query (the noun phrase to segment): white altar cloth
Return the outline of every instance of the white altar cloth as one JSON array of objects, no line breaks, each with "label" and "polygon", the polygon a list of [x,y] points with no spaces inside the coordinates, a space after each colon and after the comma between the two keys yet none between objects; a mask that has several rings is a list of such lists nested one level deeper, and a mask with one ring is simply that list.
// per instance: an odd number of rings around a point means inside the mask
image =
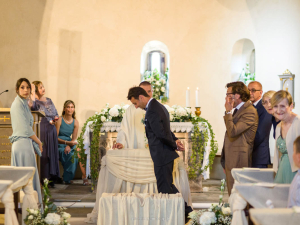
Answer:
[{"label": "white altar cloth", "polygon": [[5,207],[5,225],[17,225],[19,224],[14,209],[14,200],[13,193],[11,189],[11,184],[12,186],[13,181],[9,180],[2,180],[1,178],[0,183],[0,198]]},{"label": "white altar cloth", "polygon": [[[88,214],[88,218],[86,222],[91,223],[96,223],[98,215],[99,200],[103,193],[148,193],[150,194],[157,193],[156,179],[154,173],[153,161],[152,161],[149,150],[145,149],[135,149],[131,150],[109,150],[106,155],[102,159],[101,168],[98,180],[95,206],[91,214]],[[179,158],[174,161],[173,178],[176,187],[183,197],[185,202],[192,207],[192,200],[189,185],[187,174],[182,159]]]},{"label": "white altar cloth", "polygon": [[295,207],[293,208],[289,208],[269,209],[250,209],[250,217],[252,221],[253,221],[255,225],[281,225],[285,224],[294,225],[300,224],[300,207]]},{"label": "white altar cloth", "polygon": [[174,194],[151,194],[121,193],[115,194],[104,193],[100,199],[99,214],[97,225],[167,225],[184,225],[184,201],[180,193]]},{"label": "white altar cloth", "polygon": [[0,180],[12,180],[13,182],[11,186],[12,191],[15,192],[19,191],[19,190],[23,189],[25,195],[24,195],[22,207],[22,224],[24,225],[24,219],[25,219],[27,215],[27,211],[26,210],[27,208],[36,209],[38,208],[38,195],[36,191],[34,191],[32,182],[35,171],[35,167],[24,167],[4,166],[0,166]]},{"label": "white altar cloth", "polygon": [[[207,127],[208,126],[204,121],[203,123],[199,123],[199,127],[200,131],[202,131],[207,130],[209,139],[208,140],[208,144],[209,145],[205,146],[205,151],[203,157],[203,162],[202,167],[203,173],[202,173],[204,180],[209,179],[210,173],[210,171],[209,166],[205,171],[204,169],[209,163],[209,156],[211,149],[210,144],[211,136],[210,132]],[[87,154],[86,169],[86,173],[88,177],[90,174],[90,138],[89,133],[93,131],[90,127],[90,125],[94,122],[92,121],[91,121],[87,123],[85,132],[83,136],[83,141],[85,152]],[[188,133],[192,131],[193,129],[193,124],[190,122],[170,122],[170,128],[172,132],[181,133]],[[101,128],[101,132],[117,132],[119,131],[121,127],[121,123],[115,122],[104,122],[102,127]],[[189,150],[187,147],[185,150],[185,157],[183,160],[187,169],[188,164]],[[188,146],[188,140],[186,139],[181,139],[184,143],[185,146]],[[111,139],[109,144],[108,142],[109,149],[113,146],[113,142]]]}]

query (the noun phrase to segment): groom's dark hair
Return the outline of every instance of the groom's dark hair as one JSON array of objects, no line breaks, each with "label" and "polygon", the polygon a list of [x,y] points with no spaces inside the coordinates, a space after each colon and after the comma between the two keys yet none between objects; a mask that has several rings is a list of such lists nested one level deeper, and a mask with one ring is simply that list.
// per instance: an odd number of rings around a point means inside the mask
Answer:
[{"label": "groom's dark hair", "polygon": [[142,95],[146,97],[150,97],[144,89],[140,87],[132,87],[131,89],[130,87],[127,98],[129,100],[131,100],[132,97],[136,99],[139,99],[139,95]]}]

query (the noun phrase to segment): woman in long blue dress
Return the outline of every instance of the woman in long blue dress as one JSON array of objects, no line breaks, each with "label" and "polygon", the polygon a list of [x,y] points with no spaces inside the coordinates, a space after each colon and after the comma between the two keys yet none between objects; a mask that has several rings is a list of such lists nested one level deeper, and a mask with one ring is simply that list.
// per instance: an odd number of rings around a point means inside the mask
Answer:
[{"label": "woman in long blue dress", "polygon": [[[67,184],[72,183],[78,163],[78,159],[73,157],[74,154],[77,154],[76,142],[78,131],[79,124],[75,116],[75,103],[71,100],[67,100],[64,104],[62,115],[57,121],[56,126],[58,137],[58,143],[59,159],[64,169],[63,177],[63,181]],[[72,164],[72,157],[74,158],[74,162]]]},{"label": "woman in long blue dress", "polygon": [[271,102],[273,107],[274,115],[276,119],[282,121],[277,125],[276,132],[276,143],[274,155],[273,167],[276,172],[276,175],[274,181],[276,183],[291,183],[293,179],[299,168],[295,164],[293,160],[293,144],[295,140],[300,134],[300,116],[292,112],[293,106],[293,101],[291,96],[289,92],[281,90],[275,93],[272,97]]},{"label": "woman in long blue dress", "polygon": [[9,138],[12,143],[11,158],[11,165],[21,167],[35,167],[36,169],[33,180],[33,184],[34,190],[38,192],[39,203],[42,203],[42,198],[40,184],[39,176],[36,162],[36,158],[35,151],[40,157],[43,150],[42,143],[37,137],[34,132],[32,128],[33,124],[33,117],[29,108],[27,99],[28,100],[31,90],[31,85],[27,78],[21,78],[17,81],[16,88],[17,95],[11,106],[10,115],[11,113],[11,118],[13,133]]},{"label": "woman in long blue dress", "polygon": [[43,144],[43,152],[41,158],[41,163],[40,174],[42,181],[46,178],[51,181],[48,186],[54,187],[57,179],[60,175],[59,166],[59,161],[58,146],[57,133],[55,125],[55,121],[58,120],[58,114],[56,109],[51,99],[45,97],[45,89],[43,83],[40,81],[34,81],[33,84],[34,84],[31,97],[32,102],[31,109],[34,111],[42,111],[45,113],[45,117],[41,119],[40,128],[40,138]]}]

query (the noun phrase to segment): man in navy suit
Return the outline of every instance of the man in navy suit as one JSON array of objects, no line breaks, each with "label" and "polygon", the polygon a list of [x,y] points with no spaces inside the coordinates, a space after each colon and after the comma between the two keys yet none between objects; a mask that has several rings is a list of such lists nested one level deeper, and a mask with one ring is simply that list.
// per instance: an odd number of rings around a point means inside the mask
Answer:
[{"label": "man in navy suit", "polygon": [[[157,183],[158,193],[164,193],[173,194],[178,193],[177,189],[173,183],[173,178],[172,174],[173,170],[174,160],[179,157],[175,150],[184,150],[180,146],[175,143],[177,139],[171,131],[170,126],[169,114],[166,108],[155,99],[150,97],[143,88],[139,87],[134,87],[129,90],[127,98],[134,104],[136,108],[141,108],[146,110],[145,123],[146,135],[148,139],[150,154],[154,164],[154,172],[156,177]],[[192,212],[192,208],[185,203],[185,210],[186,222],[187,220],[188,213]]]},{"label": "man in navy suit", "polygon": [[254,143],[252,155],[252,167],[257,168],[268,168],[268,164],[271,164],[270,159],[269,139],[272,122],[272,115],[268,113],[262,104],[262,99],[261,101],[263,91],[261,83],[257,81],[253,81],[248,84],[248,89],[250,93],[250,100],[257,111],[259,117],[259,121]]}]

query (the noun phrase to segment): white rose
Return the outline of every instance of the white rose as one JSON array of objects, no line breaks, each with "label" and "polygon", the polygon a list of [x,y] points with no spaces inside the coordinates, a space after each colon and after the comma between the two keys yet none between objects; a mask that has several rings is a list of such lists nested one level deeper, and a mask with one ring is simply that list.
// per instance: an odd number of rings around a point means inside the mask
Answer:
[{"label": "white rose", "polygon": [[180,117],[187,116],[187,111],[182,107],[177,107],[175,110],[175,112],[176,116]]},{"label": "white rose", "polygon": [[219,199],[222,199],[223,197],[223,195],[219,195]]},{"label": "white rose", "polygon": [[39,211],[40,210],[35,210],[33,214],[36,215],[38,215]]},{"label": "white rose", "polygon": [[33,216],[31,214],[28,218],[28,220],[32,220],[33,218]]},{"label": "white rose", "polygon": [[109,116],[109,120],[113,119],[112,118],[112,116]]},{"label": "white rose", "polygon": [[159,88],[154,89],[158,92],[159,92]]},{"label": "white rose", "polygon": [[159,80],[158,82],[157,80],[155,84],[159,86],[160,84]]},{"label": "white rose", "polygon": [[215,214],[214,212],[204,212],[201,216],[199,220],[199,221],[201,225],[210,225],[212,223],[216,223],[216,219]]},{"label": "white rose", "polygon": [[102,116],[101,115],[101,120],[103,123],[106,119],[106,117]]},{"label": "white rose", "polygon": [[45,219],[45,221],[47,224],[54,225],[59,225],[61,221],[61,217],[57,214],[53,213],[48,213]]},{"label": "white rose", "polygon": [[49,180],[46,178],[45,177],[44,182],[46,185],[49,183]]},{"label": "white rose", "polygon": [[231,211],[230,207],[222,207],[222,212],[224,215],[228,215],[231,214]]},{"label": "white rose", "polygon": [[32,214],[34,214],[35,210],[34,209],[30,209],[29,212]]},{"label": "white rose", "polygon": [[170,123],[174,118],[172,114],[168,115],[170,116]]},{"label": "white rose", "polygon": [[164,92],[165,92],[165,87],[161,87],[161,91]]},{"label": "white rose", "polygon": [[109,115],[113,117],[117,117],[119,114],[119,112],[117,108],[115,107],[111,108],[109,111]]},{"label": "white rose", "polygon": [[160,81],[163,85],[164,84],[166,83],[165,79],[160,79]]},{"label": "white rose", "polygon": [[63,212],[62,216],[64,219],[68,219],[72,217],[71,216],[69,213]]},{"label": "white rose", "polygon": [[191,114],[191,108],[185,108],[188,114]]}]

